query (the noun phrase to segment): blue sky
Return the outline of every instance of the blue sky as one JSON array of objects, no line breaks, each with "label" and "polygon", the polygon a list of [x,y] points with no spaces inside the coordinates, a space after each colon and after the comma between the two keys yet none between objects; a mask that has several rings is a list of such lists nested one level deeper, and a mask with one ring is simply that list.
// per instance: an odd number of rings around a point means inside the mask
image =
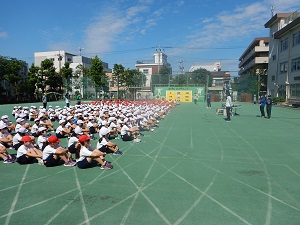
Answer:
[{"label": "blue sky", "polygon": [[89,57],[99,56],[102,61],[109,63],[111,69],[115,63],[121,64],[127,68],[133,68],[137,60],[152,59],[158,45],[168,56],[168,61],[172,65],[174,74],[179,71],[180,61],[184,61],[185,72],[195,63],[212,63],[220,60],[223,70],[230,71],[232,75],[236,75],[238,68],[238,59],[255,37],[269,36],[269,30],[264,28],[264,24],[271,18],[271,6],[275,6],[275,13],[294,12],[300,8],[300,0],[266,0],[262,1],[242,0],[169,0],[85,0],[43,1],[31,0],[25,1],[1,0],[0,27],[0,55],[13,57],[24,60],[31,65],[35,52],[57,50],[63,50],[75,54],[79,54],[78,47],[84,48],[82,55]]}]

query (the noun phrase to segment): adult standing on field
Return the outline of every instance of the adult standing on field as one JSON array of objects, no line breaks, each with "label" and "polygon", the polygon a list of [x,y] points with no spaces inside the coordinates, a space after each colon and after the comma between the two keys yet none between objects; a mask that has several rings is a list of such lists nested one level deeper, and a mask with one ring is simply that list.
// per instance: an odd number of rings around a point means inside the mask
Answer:
[{"label": "adult standing on field", "polygon": [[67,107],[71,106],[70,105],[70,96],[67,92],[65,95],[66,108]]},{"label": "adult standing on field", "polygon": [[209,92],[206,94],[207,108],[211,108],[211,95]]},{"label": "adult standing on field", "polygon": [[231,121],[230,117],[232,104],[232,100],[229,92],[228,91],[225,105],[226,107],[227,121],[228,122],[230,122]]},{"label": "adult standing on field", "polygon": [[269,120],[271,117],[271,113],[273,101],[270,94],[269,96],[268,94],[268,97],[266,101],[266,105],[267,117]]},{"label": "adult standing on field", "polygon": [[197,102],[199,97],[197,93],[195,93],[193,99],[194,97],[194,102],[196,106],[197,104]]},{"label": "adult standing on field", "polygon": [[81,105],[81,96],[79,92],[76,97],[77,103],[77,105]]},{"label": "adult standing on field", "polygon": [[47,106],[47,97],[45,92],[42,97],[43,108],[44,106],[45,110]]},{"label": "adult standing on field", "polygon": [[260,99],[259,106],[260,106],[261,118],[265,118],[265,110],[264,110],[266,103],[266,98],[263,94]]}]

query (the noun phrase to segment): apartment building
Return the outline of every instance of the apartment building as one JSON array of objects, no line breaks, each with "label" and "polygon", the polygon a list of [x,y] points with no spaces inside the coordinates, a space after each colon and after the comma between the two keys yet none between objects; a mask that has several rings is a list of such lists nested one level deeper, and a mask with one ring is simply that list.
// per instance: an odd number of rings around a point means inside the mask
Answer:
[{"label": "apartment building", "polygon": [[166,66],[171,68],[171,66],[167,61],[167,55],[164,53],[160,51],[153,54],[153,60],[138,60],[135,65],[136,69],[145,74],[147,81],[146,79],[145,85],[143,88],[144,91],[151,91],[151,79],[153,75],[159,76],[159,72],[162,66]]},{"label": "apartment building", "polygon": [[268,93],[275,97],[281,97],[288,101],[300,101],[300,12],[297,11],[293,13],[279,13],[273,16],[265,25],[265,28],[270,28],[270,44],[268,72]]},{"label": "apartment building", "polygon": [[[265,68],[266,70],[268,66],[269,46],[269,37],[258,37],[257,39],[256,37],[243,53],[239,59],[239,69],[240,69],[238,74],[241,76],[249,73],[252,72],[252,69],[258,67],[256,66],[260,66],[260,68]],[[257,75],[256,70],[254,75]],[[267,74],[266,72],[265,75]]]}]

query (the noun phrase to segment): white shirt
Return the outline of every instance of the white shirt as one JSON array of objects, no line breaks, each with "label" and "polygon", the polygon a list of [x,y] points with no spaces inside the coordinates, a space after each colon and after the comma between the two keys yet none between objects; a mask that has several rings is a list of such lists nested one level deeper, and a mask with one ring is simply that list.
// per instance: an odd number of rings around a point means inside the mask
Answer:
[{"label": "white shirt", "polygon": [[49,156],[50,154],[54,154],[56,153],[56,149],[57,148],[59,147],[59,145],[55,148],[54,148],[49,145],[47,145],[43,151],[43,160],[46,160]]},{"label": "white shirt", "polygon": [[82,146],[80,150],[80,158],[76,161],[81,161],[85,159],[86,157],[91,156],[93,150],[92,146],[87,146],[89,147]]},{"label": "white shirt", "polygon": [[20,143],[20,142],[22,138],[22,136],[18,133],[14,135],[13,138],[13,145],[15,145],[19,143]]},{"label": "white shirt", "polygon": [[68,142],[68,147],[69,147],[75,143],[78,142],[78,138],[76,137],[71,137]]},{"label": "white shirt", "polygon": [[24,146],[26,145],[22,145],[18,148],[17,153],[17,158],[21,157],[22,155],[26,155],[28,150],[31,148],[33,148],[35,147],[31,145],[28,147]]},{"label": "white shirt", "polygon": [[58,126],[56,130],[56,134],[58,134],[63,131],[63,127],[61,125],[59,126]]},{"label": "white shirt", "polygon": [[230,96],[227,96],[225,106],[227,107],[231,107],[232,105],[232,101]]},{"label": "white shirt", "polygon": [[37,133],[39,127],[38,126],[36,123],[34,123],[31,129],[31,133]]},{"label": "white shirt", "polygon": [[41,135],[39,137],[38,135],[37,143],[39,147],[40,151],[42,149],[44,142],[48,141],[47,140],[47,138]]},{"label": "white shirt", "polygon": [[129,128],[125,123],[121,129],[121,135],[123,135],[127,134],[127,133],[129,129]]},{"label": "white shirt", "polygon": [[108,140],[104,138],[103,137],[101,141],[100,144],[98,140],[97,145],[97,149],[103,148],[102,147],[107,145],[108,141]]}]

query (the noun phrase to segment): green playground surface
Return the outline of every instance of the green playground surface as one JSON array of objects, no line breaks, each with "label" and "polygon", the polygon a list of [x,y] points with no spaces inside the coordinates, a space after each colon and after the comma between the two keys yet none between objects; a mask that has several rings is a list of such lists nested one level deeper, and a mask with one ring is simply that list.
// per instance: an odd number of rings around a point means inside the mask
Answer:
[{"label": "green playground surface", "polygon": [[[271,120],[259,118],[259,106],[248,103],[241,103],[241,108],[237,109],[238,116],[233,116],[230,123],[225,122],[224,115],[216,115],[216,108],[221,107],[221,103],[212,103],[212,108],[206,108],[205,103],[182,103],[174,108],[160,123],[159,127],[152,132],[144,132],[141,143],[125,142],[113,139],[124,153],[122,156],[108,155],[107,160],[111,161],[114,167],[112,170],[101,170],[97,167],[84,170],[61,166],[49,168],[35,164],[31,165],[5,164],[0,161],[0,193],[1,203],[0,224],[38,224],[66,225],[71,224],[116,224],[143,225],[182,224],[186,225],[203,224],[224,224],[233,225],[248,224],[267,225],[300,224],[300,110],[273,106]],[[14,105],[1,105],[0,114],[8,114],[12,119],[11,112]],[[64,102],[52,102],[47,104],[64,106]],[[66,145],[66,139],[60,143]],[[15,155],[16,151],[8,150]],[[33,104],[21,104],[29,106]]]}]

